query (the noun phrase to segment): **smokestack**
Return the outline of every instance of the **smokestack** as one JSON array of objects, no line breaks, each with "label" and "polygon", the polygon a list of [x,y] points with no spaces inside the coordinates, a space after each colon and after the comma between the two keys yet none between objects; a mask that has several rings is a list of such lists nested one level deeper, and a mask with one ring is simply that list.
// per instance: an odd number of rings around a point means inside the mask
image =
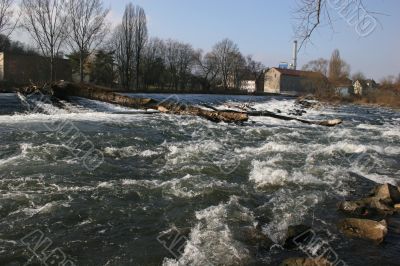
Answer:
[{"label": "smokestack", "polygon": [[295,40],[293,46],[293,59],[292,66],[295,71],[297,68],[297,40]]}]

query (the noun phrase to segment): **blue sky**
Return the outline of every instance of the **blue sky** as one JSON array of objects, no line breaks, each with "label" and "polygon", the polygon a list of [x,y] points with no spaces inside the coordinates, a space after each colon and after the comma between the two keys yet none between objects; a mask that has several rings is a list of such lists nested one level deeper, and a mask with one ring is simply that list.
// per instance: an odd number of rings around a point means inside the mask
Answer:
[{"label": "blue sky", "polygon": [[[148,17],[149,36],[156,36],[162,38],[171,38],[190,43],[195,47],[208,51],[215,43],[224,38],[229,38],[236,42],[244,54],[251,54],[267,66],[276,66],[281,61],[289,61],[291,57],[292,41],[294,40],[293,19],[293,12],[296,8],[297,0],[284,0],[280,1],[268,0],[137,0],[132,3],[142,6],[145,10]],[[311,44],[299,54],[299,62],[300,66],[312,59],[320,57],[329,58],[333,49],[338,48],[342,56],[351,66],[352,72],[362,71],[368,76],[378,80],[387,75],[398,75],[400,71],[400,0],[365,0],[366,8],[385,15],[377,15],[380,25],[368,36],[364,38],[358,35],[354,26],[348,25],[334,9],[329,10],[334,20],[334,30],[324,24],[314,35]],[[114,24],[118,23],[129,0],[104,0],[105,4],[113,9],[110,18]]]}]

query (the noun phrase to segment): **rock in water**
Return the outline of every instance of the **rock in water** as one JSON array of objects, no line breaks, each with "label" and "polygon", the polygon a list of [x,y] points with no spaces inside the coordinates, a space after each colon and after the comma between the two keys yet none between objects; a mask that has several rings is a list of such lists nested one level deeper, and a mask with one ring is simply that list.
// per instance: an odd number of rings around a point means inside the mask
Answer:
[{"label": "rock in water", "polygon": [[366,219],[347,218],[340,221],[338,225],[339,228],[346,236],[370,240],[374,241],[378,244],[382,242],[387,234],[388,230],[386,221],[384,219],[380,222],[375,221]]},{"label": "rock in water", "polygon": [[393,204],[395,204],[400,203],[400,192],[399,188],[390,184],[382,184],[384,185],[379,185],[374,189],[372,193],[374,197],[381,199],[379,200],[384,200]]},{"label": "rock in water", "polygon": [[379,185],[374,188],[369,197],[358,200],[352,201],[346,201],[340,202],[338,206],[339,210],[356,215],[362,215],[364,216],[376,213],[387,215],[392,215],[396,211],[394,206],[400,202],[400,193],[399,188],[390,184],[382,184],[384,185]]},{"label": "rock in water", "polygon": [[260,247],[265,249],[269,249],[273,244],[272,240],[269,239],[259,228],[250,226],[246,226],[241,228],[234,233],[235,238],[242,242],[243,242],[249,245],[254,246]]},{"label": "rock in water", "polygon": [[289,249],[293,249],[298,247],[309,239],[312,235],[311,228],[308,226],[304,225],[300,224],[302,225],[289,226],[288,229],[285,242],[284,244],[284,248]]},{"label": "rock in water", "polygon": [[332,266],[333,264],[323,258],[316,259],[310,258],[289,258],[282,262],[281,266]]},{"label": "rock in water", "polygon": [[383,201],[378,198],[372,197],[362,199],[353,201],[344,201],[339,203],[338,209],[344,212],[359,216],[367,216],[376,214],[376,213],[385,215],[389,214],[389,215],[393,214],[394,210],[387,202]]}]

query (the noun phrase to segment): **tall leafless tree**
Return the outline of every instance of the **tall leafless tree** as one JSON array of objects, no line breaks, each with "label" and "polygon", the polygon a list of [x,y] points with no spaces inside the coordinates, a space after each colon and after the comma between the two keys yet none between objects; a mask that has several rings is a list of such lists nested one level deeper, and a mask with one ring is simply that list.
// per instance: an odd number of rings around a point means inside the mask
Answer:
[{"label": "tall leafless tree", "polygon": [[131,2],[126,6],[121,25],[116,28],[113,38],[116,59],[119,71],[120,80],[122,85],[124,89],[128,90],[131,88],[133,76],[133,72],[134,46],[135,11],[135,7]]},{"label": "tall leafless tree", "polygon": [[101,44],[109,29],[108,24],[106,21],[106,17],[110,10],[104,8],[101,0],[69,0],[68,7],[68,21],[71,28],[69,42],[72,49],[75,52],[79,55],[80,82],[84,82],[84,65],[89,55]]},{"label": "tall leafless tree", "polygon": [[216,56],[212,53],[210,52],[204,55],[202,51],[200,50],[201,51],[197,51],[195,59],[196,61],[196,69],[196,73],[200,78],[204,89],[208,90],[214,85],[219,72],[218,64]]},{"label": "tall leafless tree", "polygon": [[7,36],[8,36],[12,33],[15,28],[17,24],[18,19],[13,16],[18,16],[13,8],[13,6],[14,0],[0,0],[0,34]]},{"label": "tall leafless tree", "polygon": [[141,7],[137,6],[135,7],[131,2],[126,6],[121,25],[117,27],[114,36],[116,55],[117,62],[119,66],[122,83],[125,89],[131,89],[133,79],[136,78],[136,88],[139,88],[140,76],[140,66],[146,41],[147,41],[147,25],[145,12]]},{"label": "tall leafless tree", "polygon": [[327,60],[323,58],[319,58],[319,59],[309,61],[309,62],[302,67],[302,70],[318,72],[326,76],[328,71],[328,60]]},{"label": "tall leafless tree", "polygon": [[182,89],[186,85],[189,74],[190,75],[192,67],[195,61],[195,52],[192,46],[189,44],[182,43],[174,40],[167,40],[165,45],[167,46],[165,50],[166,54],[165,58],[169,74],[171,78],[170,83],[171,87],[177,90],[180,88]]},{"label": "tall leafless tree", "polygon": [[235,70],[238,66],[235,64],[242,62],[242,60],[238,60],[241,55],[238,46],[232,41],[228,39],[225,39],[220,42],[216,44],[213,48],[212,52],[216,58],[218,63],[218,67],[220,72],[220,76],[223,88],[227,89],[228,88],[232,87],[232,79],[234,78]]},{"label": "tall leafless tree", "polygon": [[144,9],[138,6],[137,6],[135,11],[134,22],[134,46],[135,54],[134,54],[136,73],[136,89],[139,89],[140,79],[140,69],[143,52],[148,36],[147,25],[147,21]]},{"label": "tall leafless tree", "polygon": [[337,82],[341,82],[348,78],[350,71],[350,67],[345,61],[341,59],[339,50],[335,49],[332,54],[329,64],[329,80],[334,83]]},{"label": "tall leafless tree", "polygon": [[165,45],[164,41],[158,38],[151,38],[147,43],[144,49],[143,60],[143,75],[144,87],[147,89],[150,85],[155,86],[162,87],[164,86],[165,62]]},{"label": "tall leafless tree", "polygon": [[50,80],[54,82],[55,76],[55,59],[58,55],[62,46],[67,38],[68,34],[66,7],[66,0],[22,0],[21,5],[22,19],[22,25],[29,33],[40,49],[44,56],[49,57],[50,61]]}]

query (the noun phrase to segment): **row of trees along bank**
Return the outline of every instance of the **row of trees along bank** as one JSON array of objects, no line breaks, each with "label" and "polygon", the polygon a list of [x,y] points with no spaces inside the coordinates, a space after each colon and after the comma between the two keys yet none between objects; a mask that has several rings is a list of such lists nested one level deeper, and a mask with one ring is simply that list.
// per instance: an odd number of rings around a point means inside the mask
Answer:
[{"label": "row of trees along bank", "polygon": [[125,90],[146,89],[158,88],[178,91],[186,89],[196,90],[208,90],[212,88],[231,89],[239,87],[243,79],[255,79],[261,76],[264,66],[259,62],[254,61],[251,56],[244,56],[235,43],[230,40],[225,39],[215,45],[209,53],[194,49],[192,45],[174,40],[164,40],[149,37],[145,12],[142,8],[131,3],[127,5],[120,24],[113,29],[107,19],[110,9],[104,7],[101,0],[21,0],[17,9],[17,1],[11,0],[5,0],[0,2],[0,21],[0,33],[7,38],[16,27],[24,29],[29,35],[42,55],[49,58],[50,70],[50,79],[54,82],[54,62],[57,57],[62,57],[63,51],[70,51],[68,56],[71,60],[74,72],[79,74],[80,81],[85,81],[85,77],[89,76],[91,82],[108,86],[118,86]]}]

